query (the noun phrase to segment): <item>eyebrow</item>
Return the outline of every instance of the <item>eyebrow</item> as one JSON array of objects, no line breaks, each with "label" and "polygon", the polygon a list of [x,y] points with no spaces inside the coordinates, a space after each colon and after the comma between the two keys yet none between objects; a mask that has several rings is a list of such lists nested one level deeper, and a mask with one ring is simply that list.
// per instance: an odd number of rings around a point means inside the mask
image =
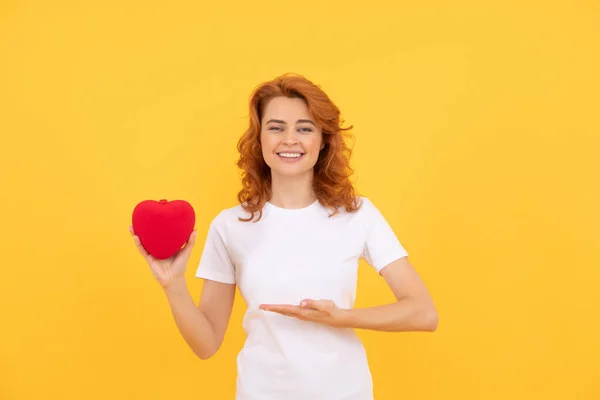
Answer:
[{"label": "eyebrow", "polygon": [[[313,125],[315,125],[313,121],[308,119],[300,119],[295,122],[300,123],[309,123]],[[282,120],[275,119],[271,119],[265,123],[268,123],[266,124],[273,122],[273,123],[277,123],[286,124],[286,122]]]}]

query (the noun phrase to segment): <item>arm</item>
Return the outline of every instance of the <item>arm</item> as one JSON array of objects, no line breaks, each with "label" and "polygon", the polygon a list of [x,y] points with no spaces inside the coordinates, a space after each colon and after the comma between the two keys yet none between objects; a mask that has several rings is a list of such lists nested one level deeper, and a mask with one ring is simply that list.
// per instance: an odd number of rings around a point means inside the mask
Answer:
[{"label": "arm", "polygon": [[436,331],[438,323],[438,315],[432,300],[424,284],[406,257],[402,257],[382,268],[380,272],[392,290],[396,298],[396,303],[366,308],[341,309],[336,306],[332,300],[324,299],[306,299],[301,301],[300,305],[278,304],[263,304],[259,307],[264,310],[273,312],[307,321],[321,323],[341,328],[365,329],[392,332],[427,331]]},{"label": "arm", "polygon": [[184,339],[192,350],[199,358],[206,360],[215,354],[221,346],[230,317],[235,297],[235,285],[208,280],[204,280],[201,297],[197,308],[189,292],[186,282],[182,279],[167,286],[164,290],[170,305],[177,327]]},{"label": "arm", "polygon": [[432,299],[424,283],[409,261],[407,257],[403,257],[382,268],[380,272],[383,277],[393,292],[396,299],[395,303],[365,308],[356,308],[342,311],[341,319],[343,327],[393,332],[424,331],[436,331],[438,324],[438,315]]}]

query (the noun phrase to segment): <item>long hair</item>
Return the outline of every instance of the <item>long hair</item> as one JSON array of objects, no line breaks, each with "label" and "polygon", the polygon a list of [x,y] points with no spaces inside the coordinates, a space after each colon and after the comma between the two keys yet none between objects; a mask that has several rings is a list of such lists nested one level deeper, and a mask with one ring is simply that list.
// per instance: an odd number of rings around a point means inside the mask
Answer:
[{"label": "long hair", "polygon": [[353,126],[343,128],[339,110],[322,89],[301,75],[293,74],[284,74],[270,81],[261,84],[254,89],[249,100],[249,126],[238,142],[239,158],[236,165],[242,170],[242,187],[237,196],[242,207],[252,215],[246,219],[240,217],[240,221],[251,221],[258,212],[258,221],[262,216],[262,208],[271,197],[271,172],[262,155],[260,139],[262,112],[270,99],[279,96],[303,99],[307,104],[310,115],[322,130],[324,147],[319,154],[314,170],[313,189],[320,204],[332,210],[331,216],[338,213],[341,206],[349,212],[354,212],[359,208],[358,199],[350,179],[353,171],[349,164],[352,151],[345,139],[352,137],[348,132]]}]

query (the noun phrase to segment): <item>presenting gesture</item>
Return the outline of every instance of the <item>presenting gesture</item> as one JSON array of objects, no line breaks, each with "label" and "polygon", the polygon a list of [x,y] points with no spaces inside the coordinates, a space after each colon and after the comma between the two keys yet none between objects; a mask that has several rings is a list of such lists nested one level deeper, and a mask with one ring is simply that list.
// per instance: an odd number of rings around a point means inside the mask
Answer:
[{"label": "presenting gesture", "polygon": [[338,308],[336,304],[331,300],[325,299],[321,300],[305,299],[299,305],[287,304],[261,304],[260,309],[299,319],[305,321],[313,322],[328,325],[334,327],[345,327],[347,324],[347,316],[348,310]]},{"label": "presenting gesture", "polygon": [[174,282],[185,279],[185,270],[195,242],[196,234],[194,229],[184,247],[174,255],[166,259],[158,259],[150,254],[146,250],[141,243],[140,238],[135,233],[131,225],[129,231],[133,238],[139,252],[144,258],[150,267],[155,278],[164,289]]}]

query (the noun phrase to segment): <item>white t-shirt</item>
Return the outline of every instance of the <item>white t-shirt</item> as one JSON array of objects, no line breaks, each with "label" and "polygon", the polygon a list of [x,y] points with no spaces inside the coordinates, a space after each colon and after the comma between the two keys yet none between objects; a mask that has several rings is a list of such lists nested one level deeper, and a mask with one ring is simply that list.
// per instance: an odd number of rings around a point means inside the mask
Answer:
[{"label": "white t-shirt", "polygon": [[258,309],[262,303],[298,305],[304,298],[333,300],[339,308],[352,308],[355,300],[358,262],[361,257],[378,272],[390,262],[408,255],[383,216],[370,200],[361,196],[362,205],[358,212],[350,213],[341,208],[339,214],[329,218],[329,211],[318,202],[301,209],[283,209],[266,202],[260,222],[242,222],[237,218],[250,216],[240,205],[221,211],[211,223],[196,275],[201,278],[237,285],[248,307],[242,324],[247,335],[245,343],[237,358],[237,400],[373,400],[372,378],[363,345],[353,329],[339,329]]}]

